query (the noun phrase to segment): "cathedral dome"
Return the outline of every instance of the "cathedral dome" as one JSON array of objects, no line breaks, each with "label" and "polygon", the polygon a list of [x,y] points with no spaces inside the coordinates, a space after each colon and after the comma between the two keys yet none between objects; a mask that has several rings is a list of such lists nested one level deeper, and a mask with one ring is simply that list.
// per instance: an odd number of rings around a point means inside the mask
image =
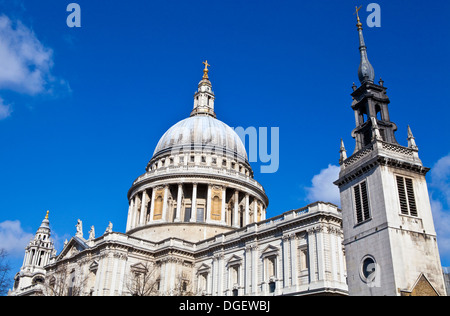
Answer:
[{"label": "cathedral dome", "polygon": [[154,152],[154,157],[164,154],[171,151],[181,151],[184,149],[189,151],[193,148],[200,148],[204,151],[208,150],[228,156],[234,156],[238,161],[247,162],[247,154],[243,143],[240,138],[234,130],[226,124],[219,120],[207,115],[195,115],[181,121],[170,128],[161,138]]},{"label": "cathedral dome", "polygon": [[247,153],[242,140],[232,128],[215,117],[214,106],[215,97],[208,75],[208,64],[205,60],[204,75],[194,96],[194,106],[189,117],[173,125],[160,139],[146,168],[146,173],[137,178],[128,192],[129,208],[127,223],[127,233],[132,236],[157,242],[170,238],[179,238],[193,243],[228,232],[265,219],[268,200],[263,187],[253,178],[254,174],[248,160]]}]

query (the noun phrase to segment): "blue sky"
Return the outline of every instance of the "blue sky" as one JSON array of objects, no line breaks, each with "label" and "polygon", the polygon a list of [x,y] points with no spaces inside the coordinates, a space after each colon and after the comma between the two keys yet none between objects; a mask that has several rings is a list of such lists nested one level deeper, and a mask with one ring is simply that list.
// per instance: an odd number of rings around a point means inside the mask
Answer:
[{"label": "blue sky", "polygon": [[[71,1],[0,0],[0,246],[9,247],[14,273],[20,268],[24,246],[37,229],[48,209],[55,240],[60,251],[64,239],[74,236],[77,219],[82,219],[86,237],[90,226],[94,225],[97,232],[102,232],[111,220],[115,231],[124,232],[128,209],[127,192],[135,178],[143,173],[159,139],[169,127],[188,116],[193,104],[193,95],[201,78],[204,59],[210,62],[210,76],[217,99],[215,105],[218,118],[233,127],[280,127],[280,168],[275,174],[260,174],[259,163],[252,164],[256,178],[265,188],[270,200],[268,216],[274,216],[318,199],[334,201],[337,191],[330,183],[336,179],[340,140],[344,140],[349,153],[353,152],[354,142],[350,134],[355,125],[350,96],[353,81],[358,84],[359,49],[354,10],[356,3],[349,1],[246,0],[208,1],[121,1],[79,0],[82,28],[68,28],[66,7]],[[382,77],[389,91],[391,119],[398,125],[397,140],[407,146],[407,124],[411,126],[424,164],[434,170],[427,176],[443,266],[450,266],[450,131],[447,127],[450,111],[448,98],[450,65],[450,2],[441,0],[430,3],[415,1],[377,1],[381,9],[381,28],[369,28],[364,22],[364,31],[369,56],[377,78]],[[371,1],[360,1],[363,23],[369,14],[365,9]]]}]

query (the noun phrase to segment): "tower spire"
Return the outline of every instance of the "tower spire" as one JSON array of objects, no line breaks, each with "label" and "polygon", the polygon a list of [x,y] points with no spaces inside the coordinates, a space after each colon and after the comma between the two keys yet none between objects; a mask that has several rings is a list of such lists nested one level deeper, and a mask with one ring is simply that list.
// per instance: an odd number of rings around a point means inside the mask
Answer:
[{"label": "tower spire", "polygon": [[47,211],[46,215],[32,240],[30,241],[25,249],[25,254],[22,266],[20,272],[16,278],[16,283],[14,286],[14,290],[18,293],[25,291],[31,295],[35,293],[42,293],[41,285],[44,281],[46,273],[45,267],[52,259],[52,258],[56,253],[54,246],[53,240],[50,239],[51,235],[51,231],[48,216],[50,211]]},{"label": "tower spire", "polygon": [[359,12],[362,6],[358,7],[360,8],[356,7],[357,23],[357,30],[358,28],[360,47],[359,47],[361,58],[361,60],[358,72],[358,76],[361,84],[368,82],[373,83],[375,78],[374,69],[370,63],[368,59],[367,52],[367,48],[365,44],[363,33],[363,29],[361,21],[360,22]]},{"label": "tower spire", "polygon": [[343,162],[347,159],[347,155],[344,143],[342,138],[341,137],[340,154],[340,159],[339,161],[340,165],[343,165]]},{"label": "tower spire", "polygon": [[398,144],[395,138],[396,124],[391,122],[388,107],[390,101],[386,93],[387,88],[384,85],[384,81],[380,78],[379,84],[374,83],[375,76],[374,70],[367,57],[367,49],[364,40],[363,31],[363,25],[359,16],[359,12],[362,7],[357,7],[355,13],[357,17],[357,27],[359,35],[359,47],[361,56],[361,60],[358,72],[358,76],[361,83],[359,89],[354,83],[352,87],[353,91],[351,95],[353,96],[352,108],[355,113],[355,119],[356,127],[351,134],[356,141],[356,144],[354,153],[362,149],[375,141],[382,141],[394,144]]}]

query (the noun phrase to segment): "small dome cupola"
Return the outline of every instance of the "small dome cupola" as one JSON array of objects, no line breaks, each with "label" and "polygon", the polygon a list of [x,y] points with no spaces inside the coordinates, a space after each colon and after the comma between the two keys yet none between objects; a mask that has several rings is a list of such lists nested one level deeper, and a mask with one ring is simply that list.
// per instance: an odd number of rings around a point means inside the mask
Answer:
[{"label": "small dome cupola", "polygon": [[216,118],[216,115],[214,111],[214,104],[215,96],[212,90],[212,85],[209,79],[208,73],[209,71],[208,67],[210,66],[207,60],[203,64],[205,65],[203,77],[198,86],[198,90],[194,96],[194,108],[192,112],[191,111],[191,116],[200,115],[198,114],[208,115]]}]

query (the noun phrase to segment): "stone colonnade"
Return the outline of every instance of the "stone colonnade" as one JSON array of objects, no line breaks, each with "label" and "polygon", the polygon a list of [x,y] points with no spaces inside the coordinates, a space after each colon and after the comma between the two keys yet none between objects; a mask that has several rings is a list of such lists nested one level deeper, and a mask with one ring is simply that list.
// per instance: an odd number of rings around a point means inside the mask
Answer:
[{"label": "stone colonnade", "polygon": [[129,231],[135,228],[154,223],[181,222],[187,223],[188,222],[205,223],[223,225],[238,228],[266,219],[266,211],[264,203],[259,200],[256,196],[244,191],[229,187],[205,183],[180,183],[176,184],[167,184],[145,189],[131,196],[126,230]]}]

